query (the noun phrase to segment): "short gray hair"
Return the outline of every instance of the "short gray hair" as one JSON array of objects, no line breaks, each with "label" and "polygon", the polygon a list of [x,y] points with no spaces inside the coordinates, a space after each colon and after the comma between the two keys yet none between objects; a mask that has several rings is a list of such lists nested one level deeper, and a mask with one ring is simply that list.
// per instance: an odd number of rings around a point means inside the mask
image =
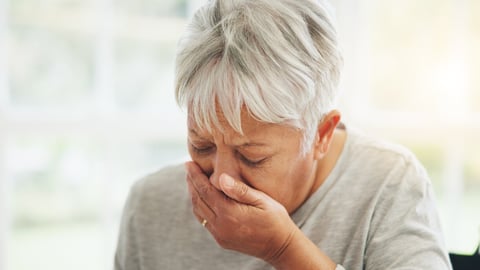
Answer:
[{"label": "short gray hair", "polygon": [[342,59],[337,43],[336,32],[325,6],[314,0],[212,0],[196,12],[179,43],[176,61],[175,95],[179,106],[187,107],[197,125],[210,131],[215,127],[220,128],[217,112],[222,112],[229,125],[242,135],[241,116],[241,108],[246,108],[250,114],[258,120],[263,122],[288,125],[300,129],[304,132],[304,151],[310,146],[319,123],[324,115],[334,108],[337,94],[337,87]]}]

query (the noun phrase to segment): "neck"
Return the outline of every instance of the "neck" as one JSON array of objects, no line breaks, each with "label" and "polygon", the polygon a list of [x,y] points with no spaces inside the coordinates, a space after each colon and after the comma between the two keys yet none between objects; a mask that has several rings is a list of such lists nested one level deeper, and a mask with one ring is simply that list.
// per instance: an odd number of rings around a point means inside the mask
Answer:
[{"label": "neck", "polygon": [[309,195],[310,196],[324,183],[328,176],[332,171],[336,164],[342,152],[345,142],[346,138],[346,134],[345,130],[341,129],[336,129],[334,133],[331,145],[326,154],[322,159],[318,160],[316,166],[317,166],[316,171],[316,178]]}]

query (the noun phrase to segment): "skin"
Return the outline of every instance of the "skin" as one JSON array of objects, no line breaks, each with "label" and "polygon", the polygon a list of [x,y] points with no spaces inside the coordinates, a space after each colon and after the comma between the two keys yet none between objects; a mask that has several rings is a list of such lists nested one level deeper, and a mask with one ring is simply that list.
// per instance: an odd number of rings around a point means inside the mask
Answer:
[{"label": "skin", "polygon": [[189,116],[188,127],[188,144],[192,162],[186,163],[188,185],[194,213],[199,221],[207,220],[206,227],[221,247],[237,251],[260,258],[268,262],[277,269],[335,269],[336,264],[331,260],[304,235],[291,220],[290,215],[319,188],[334,166],[341,152],[345,139],[345,133],[335,129],[340,120],[340,112],[331,111],[318,126],[317,133],[310,151],[304,155],[301,150],[303,135],[299,130],[283,125],[263,123],[256,120],[243,110],[242,115],[243,135],[235,132],[219,114],[222,130],[214,130],[210,133],[199,129]]}]

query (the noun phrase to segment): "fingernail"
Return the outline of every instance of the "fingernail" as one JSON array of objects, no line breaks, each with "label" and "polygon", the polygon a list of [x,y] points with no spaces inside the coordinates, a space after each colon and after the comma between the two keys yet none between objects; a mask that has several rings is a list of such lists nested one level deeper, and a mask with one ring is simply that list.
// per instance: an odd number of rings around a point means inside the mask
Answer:
[{"label": "fingernail", "polygon": [[230,176],[226,174],[222,174],[222,178],[225,180],[223,180],[224,184],[225,187],[230,188],[234,187],[235,183],[234,179]]}]

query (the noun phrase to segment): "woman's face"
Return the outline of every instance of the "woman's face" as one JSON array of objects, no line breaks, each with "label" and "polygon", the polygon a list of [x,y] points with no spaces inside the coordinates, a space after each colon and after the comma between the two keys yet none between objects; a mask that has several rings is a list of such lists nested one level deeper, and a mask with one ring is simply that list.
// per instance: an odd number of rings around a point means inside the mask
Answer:
[{"label": "woman's face", "polygon": [[242,128],[245,135],[240,135],[233,130],[220,115],[219,119],[224,131],[215,130],[211,133],[199,129],[190,116],[188,122],[188,147],[192,160],[199,165],[215,187],[220,190],[218,178],[222,173],[226,173],[252,187],[265,193],[283,205],[289,213],[293,213],[310,195],[315,181],[316,164],[312,151],[302,154],[302,132],[293,128],[281,125],[263,123],[256,120],[246,113],[242,113]]}]

